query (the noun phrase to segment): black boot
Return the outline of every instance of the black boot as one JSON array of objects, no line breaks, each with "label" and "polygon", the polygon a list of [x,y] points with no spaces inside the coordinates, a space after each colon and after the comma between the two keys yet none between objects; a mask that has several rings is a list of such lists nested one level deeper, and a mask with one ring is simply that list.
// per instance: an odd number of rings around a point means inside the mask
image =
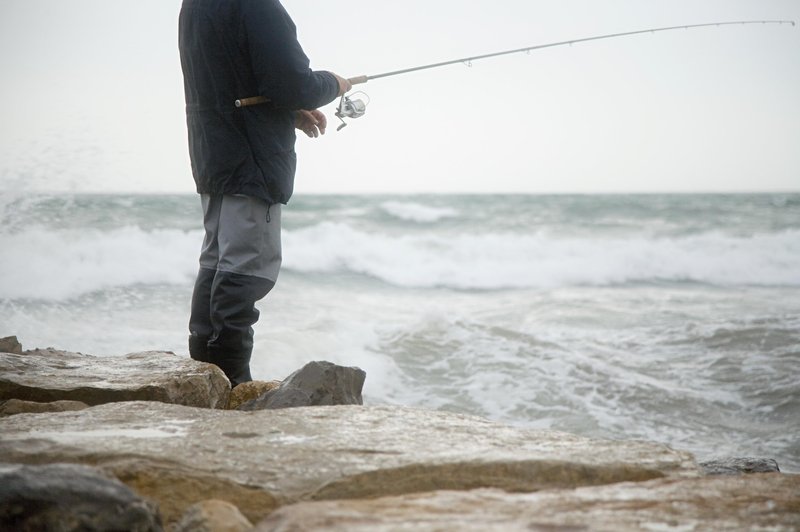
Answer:
[{"label": "black boot", "polygon": [[218,271],[214,277],[211,292],[211,321],[213,332],[208,341],[208,353],[210,361],[222,369],[231,381],[232,386],[252,380],[249,364],[253,347],[253,331],[252,326],[258,321],[259,313],[254,304],[266,295],[274,285],[272,281],[262,278]]},{"label": "black boot", "polygon": [[240,344],[238,349],[234,349],[229,346],[218,345],[212,344],[208,345],[209,359],[225,373],[229,380],[232,388],[242,383],[252,381],[249,364],[252,352],[252,338],[247,347]]},{"label": "black boot", "polygon": [[211,322],[211,293],[216,270],[200,268],[193,292],[189,328],[190,332],[189,343],[189,352],[192,359],[204,362],[211,362],[210,356],[208,352],[208,342],[213,333],[213,328]]},{"label": "black boot", "polygon": [[210,355],[208,349],[208,337],[201,336],[193,332],[190,334],[188,342],[190,357],[197,361],[211,363]]}]

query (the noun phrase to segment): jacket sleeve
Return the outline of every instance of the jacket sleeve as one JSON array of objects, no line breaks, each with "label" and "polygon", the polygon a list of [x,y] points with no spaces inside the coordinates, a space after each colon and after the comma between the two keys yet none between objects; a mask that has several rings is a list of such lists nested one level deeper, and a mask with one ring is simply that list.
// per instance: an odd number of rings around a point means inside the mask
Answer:
[{"label": "jacket sleeve", "polygon": [[295,25],[286,11],[278,0],[242,0],[242,27],[259,93],[268,98],[277,106],[294,110],[301,109],[315,109],[331,102],[337,97],[339,88],[337,79],[329,71],[311,71],[309,60],[298,42]]}]

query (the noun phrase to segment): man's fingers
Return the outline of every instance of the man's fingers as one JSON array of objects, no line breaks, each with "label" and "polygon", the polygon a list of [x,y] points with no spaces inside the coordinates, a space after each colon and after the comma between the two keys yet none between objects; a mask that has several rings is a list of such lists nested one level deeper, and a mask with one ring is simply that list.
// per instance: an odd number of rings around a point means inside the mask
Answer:
[{"label": "man's fingers", "polygon": [[324,135],[327,127],[327,118],[324,113],[318,110],[312,110],[311,113],[318,123],[316,124],[320,131],[320,134]]},{"label": "man's fingers", "polygon": [[317,121],[316,117],[314,116],[313,112],[306,110],[301,110],[300,112],[305,122],[314,125],[316,125]]},{"label": "man's fingers", "polygon": [[314,109],[311,113],[317,121],[317,125],[322,133],[325,134],[325,130],[328,126],[328,118],[323,112],[318,109]]},{"label": "man's fingers", "polygon": [[327,123],[327,118],[321,111],[317,110],[307,111],[309,110],[301,110],[300,112],[303,118],[303,129],[309,137],[317,138],[318,137],[325,134]]},{"label": "man's fingers", "polygon": [[324,135],[327,127],[327,118],[320,110],[298,110],[296,116],[296,128],[302,130],[309,138],[317,138],[321,135]]}]

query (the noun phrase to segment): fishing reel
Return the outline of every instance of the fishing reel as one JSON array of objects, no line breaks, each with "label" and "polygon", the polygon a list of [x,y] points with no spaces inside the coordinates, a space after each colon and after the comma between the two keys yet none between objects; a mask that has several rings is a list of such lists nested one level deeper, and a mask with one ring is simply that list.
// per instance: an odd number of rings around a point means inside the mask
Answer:
[{"label": "fishing reel", "polygon": [[360,94],[367,98],[366,104],[362,99],[352,99],[346,94],[342,95],[335,115],[340,119],[342,123],[337,129],[338,132],[349,124],[343,119],[347,118],[356,119],[365,115],[367,106],[370,101],[369,97],[363,92],[360,91],[353,94],[353,96]]}]

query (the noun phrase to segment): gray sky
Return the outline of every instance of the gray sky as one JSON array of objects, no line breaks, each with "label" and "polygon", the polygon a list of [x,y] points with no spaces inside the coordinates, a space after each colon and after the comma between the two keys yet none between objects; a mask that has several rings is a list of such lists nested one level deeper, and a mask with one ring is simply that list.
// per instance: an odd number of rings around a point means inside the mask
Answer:
[{"label": "gray sky", "polygon": [[[800,27],[758,25],[680,31],[611,40],[522,54],[370,82],[362,87],[372,99],[367,115],[336,134],[333,105],[326,107],[332,127],[322,140],[299,139],[298,192],[607,192],[800,190]],[[180,4],[174,0],[1,0],[0,15],[0,190],[180,192],[194,191],[188,165],[181,76],[177,50],[177,16]],[[399,3],[374,0],[284,0],[314,68],[329,69],[349,77],[495,51],[614,32],[673,25],[747,19],[800,19],[798,0],[466,0],[405,0]]]}]

